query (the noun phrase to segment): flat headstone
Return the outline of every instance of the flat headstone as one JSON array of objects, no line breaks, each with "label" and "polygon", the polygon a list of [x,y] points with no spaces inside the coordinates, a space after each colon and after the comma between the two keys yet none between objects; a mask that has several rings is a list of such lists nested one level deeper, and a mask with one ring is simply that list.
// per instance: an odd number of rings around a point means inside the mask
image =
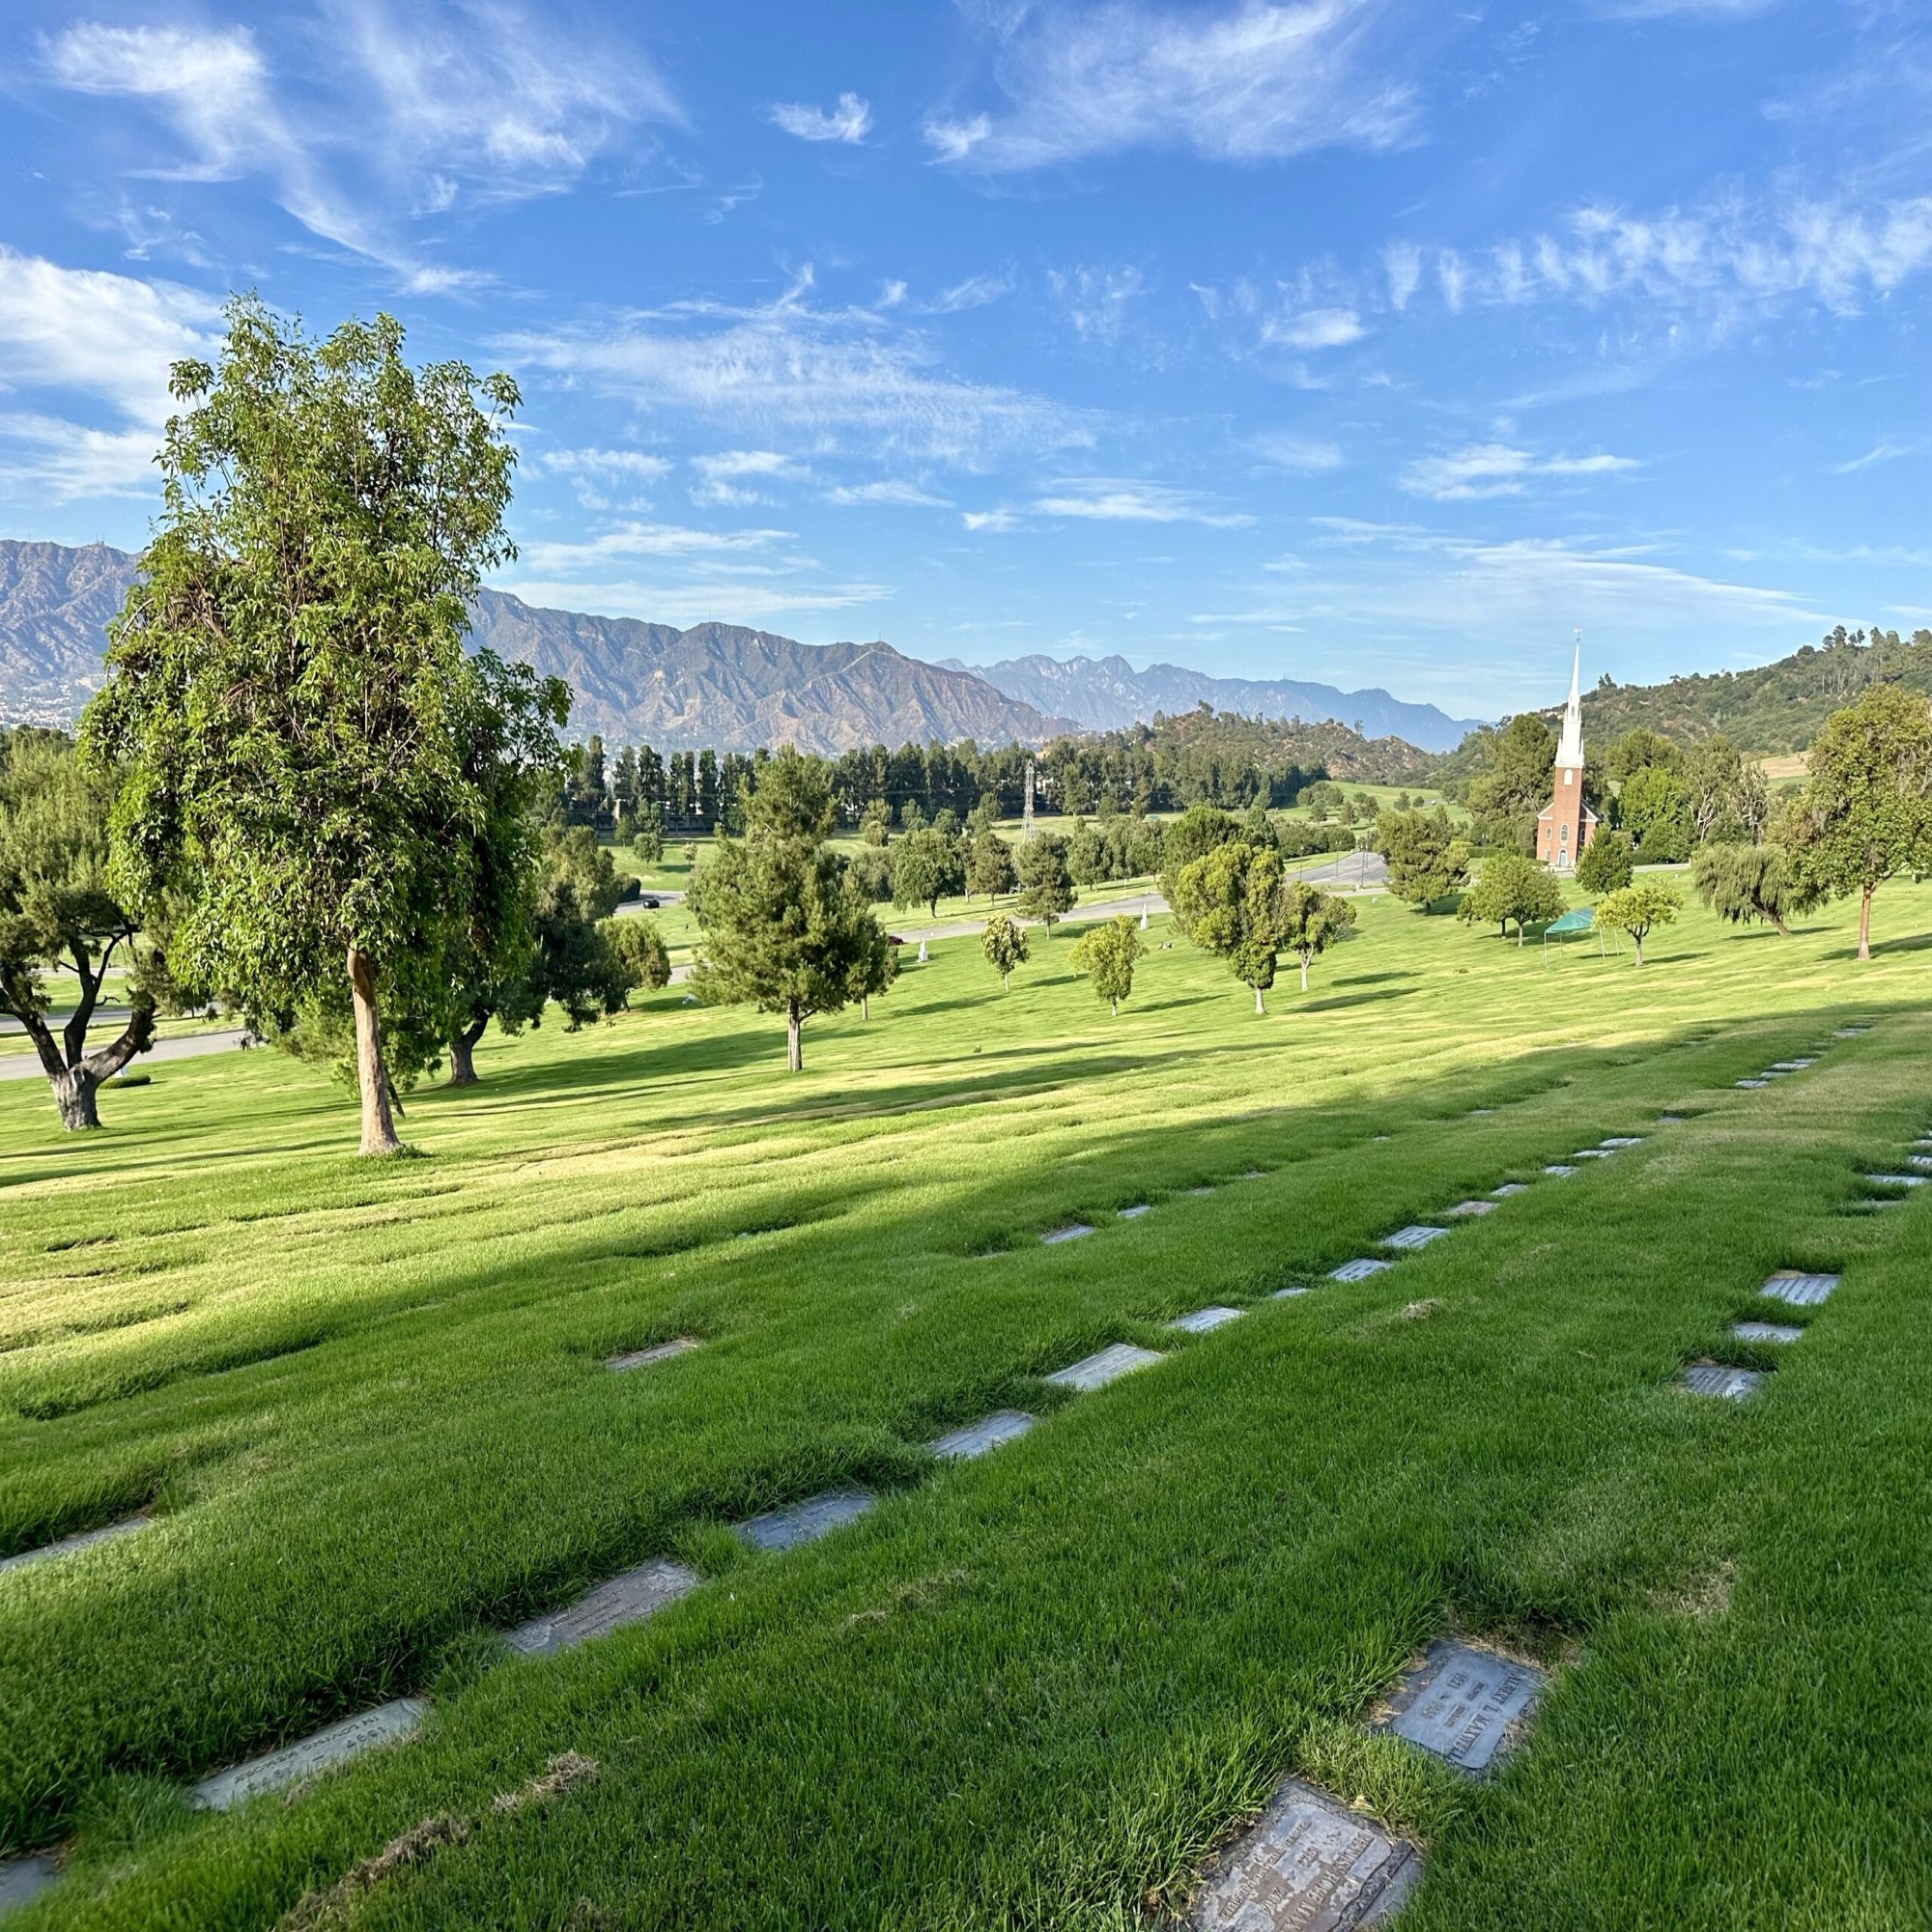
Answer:
[{"label": "flat headstone", "polygon": [[1598,1146],[1577,1151],[1570,1158],[1573,1162],[1589,1159],[1605,1159],[1610,1157],[1613,1151],[1602,1146]]},{"label": "flat headstone", "polygon": [[1469,1110],[1470,1117],[1481,1117],[1492,1114],[1494,1110],[1489,1107],[1480,1107]]},{"label": "flat headstone", "polygon": [[1378,1133],[1371,1137],[1372,1141],[1376,1143],[1384,1143],[1390,1140],[1391,1136],[1385,1133]]},{"label": "flat headstone", "polygon": [[1603,1150],[1615,1151],[1641,1144],[1642,1136],[1610,1136],[1602,1140],[1599,1145]]},{"label": "flat headstone", "polygon": [[1480,1216],[1495,1210],[1498,1204],[1492,1200],[1469,1199],[1457,1204],[1445,1211],[1448,1216],[1466,1218]]},{"label": "flat headstone", "polygon": [[1890,1187],[1915,1187],[1925,1184],[1927,1178],[1924,1174],[1908,1174],[1875,1173],[1865,1177],[1869,1182],[1875,1185]]},{"label": "flat headstone", "polygon": [[1697,1364],[1687,1369],[1684,1379],[1686,1388],[1700,1395],[1741,1402],[1752,1394],[1765,1378],[1761,1372],[1711,1364]]},{"label": "flat headstone", "polygon": [[1910,1154],[1906,1164],[1916,1171],[1932,1170],[1932,1154]]},{"label": "flat headstone", "polygon": [[698,1349],[701,1345],[696,1338],[679,1337],[667,1342],[640,1350],[615,1355],[607,1359],[605,1366],[612,1372],[624,1372],[671,1358]]},{"label": "flat headstone", "polygon": [[1836,1274],[1812,1273],[1791,1270],[1779,1270],[1769,1277],[1760,1291],[1762,1295],[1795,1306],[1816,1306],[1826,1300],[1838,1284],[1839,1278]]},{"label": "flat headstone", "polygon": [[1204,1184],[1188,1188],[1186,1192],[1191,1196],[1201,1198],[1212,1195],[1215,1190],[1212,1185]]},{"label": "flat headstone", "polygon": [[1760,1089],[1766,1087],[1769,1083],[1764,1077],[1739,1079],[1735,1084],[1739,1089]]},{"label": "flat headstone", "polygon": [[1803,1329],[1795,1326],[1756,1321],[1743,1321],[1734,1324],[1730,1332],[1735,1338],[1746,1341],[1783,1344],[1793,1343],[1803,1338]]},{"label": "flat headstone", "polygon": [[1774,1063],[1774,1070],[1781,1072],[1793,1072],[1806,1069],[1815,1063],[1811,1057],[1803,1057]]},{"label": "flat headstone", "polygon": [[1245,1179],[1253,1179],[1265,1178],[1265,1170],[1252,1169],[1244,1172],[1241,1178]]},{"label": "flat headstone", "polygon": [[1001,1410],[945,1434],[928,1445],[932,1455],[943,1460],[973,1460],[1023,1435],[1033,1426],[1037,1418],[1023,1411]]},{"label": "flat headstone", "polygon": [[37,1855],[0,1861],[0,1914],[31,1902],[57,1882],[60,1872],[50,1858]]},{"label": "flat headstone", "polygon": [[1672,1112],[1659,1115],[1659,1124],[1679,1124],[1684,1123],[1687,1117]]},{"label": "flat headstone", "polygon": [[1425,1224],[1411,1224],[1381,1239],[1379,1245],[1406,1250],[1420,1249],[1435,1239],[1446,1236],[1450,1231],[1441,1227]]},{"label": "flat headstone", "polygon": [[1386,1922],[1400,1908],[1421,1878],[1421,1860],[1416,1848],[1311,1786],[1290,1778],[1277,1789],[1267,1808],[1249,1833],[1213,1860],[1189,1918],[1195,1932],[1350,1932]]},{"label": "flat headstone", "polygon": [[306,1738],[211,1776],[192,1787],[189,1800],[198,1807],[224,1811],[260,1793],[281,1788],[373,1748],[407,1738],[420,1725],[429,1709],[426,1699],[403,1698],[353,1716]]},{"label": "flat headstone", "polygon": [[1151,1204],[1143,1202],[1118,1209],[1118,1218],[1131,1219],[1140,1217],[1151,1211]]},{"label": "flat headstone", "polygon": [[1096,1390],[1135,1371],[1165,1359],[1159,1353],[1123,1343],[1109,1346],[1046,1378],[1050,1384],[1086,1392]]},{"label": "flat headstone", "polygon": [[1278,1299],[1296,1298],[1308,1294],[1311,1291],[1306,1286],[1293,1285],[1274,1292],[1270,1298]]},{"label": "flat headstone", "polygon": [[764,1513],[735,1526],[735,1533],[752,1548],[764,1550],[782,1551],[819,1538],[857,1520],[875,1505],[877,1497],[862,1488],[846,1487],[824,1492],[785,1508]]},{"label": "flat headstone", "polygon": [[1382,1727],[1469,1773],[1481,1773],[1506,1745],[1512,1727],[1522,1720],[1539,1696],[1546,1678],[1540,1670],[1446,1638],[1431,1645],[1421,1665],[1390,1698],[1390,1714]]},{"label": "flat headstone", "polygon": [[1393,1264],[1385,1260],[1377,1258],[1359,1258],[1346,1263],[1330,1272],[1328,1279],[1340,1282],[1353,1282],[1362,1280],[1391,1267]]},{"label": "flat headstone", "polygon": [[1861,1037],[1868,1029],[1861,1027],[1846,1027],[1833,1030],[1833,1038],[1849,1038]]},{"label": "flat headstone", "polygon": [[137,1516],[118,1522],[76,1534],[0,1560],[0,1573],[65,1556],[93,1546],[116,1539],[146,1527],[152,1520],[145,1516]]},{"label": "flat headstone", "polygon": [[1498,1199],[1506,1199],[1528,1191],[1528,1183],[1511,1181],[1503,1183],[1491,1192]]},{"label": "flat headstone", "polygon": [[1932,1136],[1920,1136],[1913,1141],[1911,1145],[1915,1149],[1932,1150]]},{"label": "flat headstone", "polygon": [[1244,1311],[1221,1305],[1213,1305],[1193,1311],[1165,1324],[1171,1328],[1196,1334],[1207,1333],[1240,1318]]},{"label": "flat headstone", "polygon": [[1574,1165],[1556,1163],[1546,1165],[1543,1171],[1547,1175],[1557,1178],[1566,1178],[1574,1175],[1578,1171]]},{"label": "flat headstone", "polygon": [[524,1655],[549,1655],[603,1635],[622,1626],[640,1621],[697,1586],[698,1576],[679,1563],[660,1557],[594,1587],[573,1605],[531,1620],[506,1634],[507,1644]]},{"label": "flat headstone", "polygon": [[1090,1224],[1075,1223],[1041,1234],[1040,1240],[1045,1244],[1057,1244],[1092,1234],[1094,1230]]}]

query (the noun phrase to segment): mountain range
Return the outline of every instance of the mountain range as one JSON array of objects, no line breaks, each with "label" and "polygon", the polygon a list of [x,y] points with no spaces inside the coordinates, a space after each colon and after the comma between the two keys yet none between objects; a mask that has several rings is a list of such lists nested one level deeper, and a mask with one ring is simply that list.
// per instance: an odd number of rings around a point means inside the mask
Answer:
[{"label": "mountain range", "polygon": [[[1370,739],[1396,737],[1431,753],[1453,748],[1469,726],[1431,706],[1403,703],[1379,690],[1346,693],[1326,685],[1219,679],[1166,664],[1136,672],[1123,658],[1055,660],[1036,655],[980,668],[910,658],[882,641],[809,645],[766,632],[715,622],[687,628],[537,608],[509,593],[484,589],[472,609],[473,641],[564,678],[577,694],[570,727],[616,742],[647,742],[663,750],[745,750],[786,742],[826,755],[878,743],[1042,744],[1065,732],[1112,728],[1208,706],[1252,717],[1343,722]],[[0,716],[12,722],[71,724],[101,680],[105,630],[135,576],[135,557],[110,547],[0,540]]]},{"label": "mountain range", "polygon": [[1407,703],[1378,688],[1347,693],[1329,685],[1285,680],[1259,681],[1218,677],[1161,662],[1137,671],[1123,657],[1056,659],[1035,654],[985,666],[968,666],[955,659],[941,660],[945,668],[973,671],[1009,697],[1046,713],[1067,717],[1088,731],[1116,729],[1164,714],[1174,717],[1207,702],[1212,709],[1256,718],[1344,723],[1368,739],[1395,736],[1433,753],[1453,750],[1468,731],[1489,721],[1453,719],[1433,705]]}]

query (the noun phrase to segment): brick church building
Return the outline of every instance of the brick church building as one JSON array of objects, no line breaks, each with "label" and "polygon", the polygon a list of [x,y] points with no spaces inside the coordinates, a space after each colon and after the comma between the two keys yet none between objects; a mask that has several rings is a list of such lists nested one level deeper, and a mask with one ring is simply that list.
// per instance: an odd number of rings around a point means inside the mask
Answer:
[{"label": "brick church building", "polygon": [[1553,802],[1538,815],[1536,857],[1558,872],[1574,871],[1579,854],[1593,842],[1598,824],[1598,816],[1584,805],[1582,795],[1584,758],[1579,693],[1580,639],[1573,666],[1573,676],[1553,774]]}]

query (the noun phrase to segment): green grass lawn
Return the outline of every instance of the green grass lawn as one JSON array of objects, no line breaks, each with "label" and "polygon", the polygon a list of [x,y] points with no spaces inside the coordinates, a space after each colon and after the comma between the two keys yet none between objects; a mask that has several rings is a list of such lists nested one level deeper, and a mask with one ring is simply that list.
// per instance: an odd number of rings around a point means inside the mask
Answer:
[{"label": "green grass lawn", "polygon": [[[1843,910],[1780,942],[1690,915],[1630,961],[1510,945],[1378,900],[1300,997],[1287,974],[1264,1020],[1225,969],[1153,929],[1132,1000],[1112,1022],[1053,939],[1002,995],[972,938],[939,942],[872,1010],[808,1026],[804,1076],[784,1078],[782,1024],[662,994],[607,1027],[485,1039],[478,1089],[411,1096],[412,1161],[357,1163],[352,1102],[318,1071],[266,1052],[156,1065],[152,1085],[103,1095],[104,1133],[65,1138],[38,1082],[0,1087],[0,1555],[151,1507],[139,1535],[0,1576],[0,1842],[62,1847],[68,1874],[18,1924],[264,1928],[425,1824],[354,1899],[290,1923],[417,1926],[1138,1926],[1182,1911],[1199,1866],[1293,1769],[1425,1842],[1428,1873],[1405,1926],[1893,1927],[1931,1919],[1932,1330],[1923,1314],[1932,1228],[1921,1201],[1877,1211],[1862,1179],[1932,1123],[1922,994],[1932,887],[1881,895],[1878,957],[1860,969]],[[1363,1726],[1414,1652],[1448,1628],[1539,1658],[1554,1676],[1526,1747],[1479,1786]],[[405,1691],[435,1699],[415,1741],[223,1817],[188,1811],[180,1782]],[[514,1660],[491,1634],[660,1552],[691,1562],[706,1584],[652,1620],[549,1660]],[[850,1480],[885,1498],[862,1523],[782,1557],[745,1554],[722,1525]],[[1727,1336],[1774,1267],[1841,1270],[1842,1286],[1781,1353]],[[1365,1283],[1320,1280],[1384,1234],[1515,1178],[1529,1190]],[[921,1444],[998,1406],[1044,1419],[983,1462],[937,1468]],[[1117,1339],[1169,1358],[1103,1392],[1070,1398],[1039,1378]],[[1747,1405],[1691,1399],[1673,1383],[1700,1356],[1776,1370]],[[603,1357],[684,1333],[703,1349],[623,1376]],[[1643,1143],[1557,1180],[1543,1166],[1620,1132]],[[1200,1338],[1162,1325],[1211,1300],[1249,1312]],[[1755,1093],[1735,1080],[1822,1045],[1813,1069]],[[598,1767],[567,1792],[531,1785],[566,1751]],[[1049,1248],[1037,1236],[1078,1218],[1094,1236]]]}]

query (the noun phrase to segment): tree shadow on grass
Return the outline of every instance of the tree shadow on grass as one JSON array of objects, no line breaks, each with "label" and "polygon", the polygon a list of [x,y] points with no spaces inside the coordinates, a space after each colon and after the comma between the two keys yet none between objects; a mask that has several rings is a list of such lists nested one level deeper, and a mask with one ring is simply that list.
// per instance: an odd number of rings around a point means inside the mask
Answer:
[{"label": "tree shadow on grass", "polygon": [[1296,1012],[1327,1012],[1344,1009],[1414,997],[1420,987],[1393,987],[1380,991],[1330,996],[1299,1002],[1280,1009],[1284,1016],[1291,1016]]}]

